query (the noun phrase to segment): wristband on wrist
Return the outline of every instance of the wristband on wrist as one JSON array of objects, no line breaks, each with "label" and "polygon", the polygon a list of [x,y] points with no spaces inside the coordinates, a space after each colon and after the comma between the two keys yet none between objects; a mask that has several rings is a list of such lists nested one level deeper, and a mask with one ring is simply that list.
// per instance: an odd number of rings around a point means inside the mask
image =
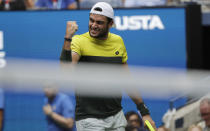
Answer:
[{"label": "wristband on wrist", "polygon": [[73,40],[70,38],[66,38],[65,36],[64,40],[70,42]]},{"label": "wristband on wrist", "polygon": [[142,116],[149,115],[150,115],[150,114],[149,110],[143,102],[139,104],[138,103],[137,108],[140,112]]},{"label": "wristband on wrist", "polygon": [[64,62],[71,62],[72,61],[71,50],[68,50],[62,49],[61,56],[60,55],[60,60]]}]

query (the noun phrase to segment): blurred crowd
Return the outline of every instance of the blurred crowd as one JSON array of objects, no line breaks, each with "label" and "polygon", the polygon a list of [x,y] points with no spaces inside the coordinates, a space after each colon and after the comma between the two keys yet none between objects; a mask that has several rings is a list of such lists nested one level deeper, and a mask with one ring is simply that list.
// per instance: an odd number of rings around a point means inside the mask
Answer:
[{"label": "blurred crowd", "polygon": [[63,9],[65,10],[70,9],[68,10],[75,9],[88,9],[92,7],[96,2],[103,1],[110,3],[114,8],[130,8],[134,7],[134,8],[138,7],[157,6],[176,5],[178,5],[184,3],[191,3],[189,4],[196,3],[202,5],[202,11],[205,12],[209,12],[210,10],[210,0],[0,0],[0,10],[43,10],[47,9],[47,10],[51,9],[55,10],[56,9]]}]

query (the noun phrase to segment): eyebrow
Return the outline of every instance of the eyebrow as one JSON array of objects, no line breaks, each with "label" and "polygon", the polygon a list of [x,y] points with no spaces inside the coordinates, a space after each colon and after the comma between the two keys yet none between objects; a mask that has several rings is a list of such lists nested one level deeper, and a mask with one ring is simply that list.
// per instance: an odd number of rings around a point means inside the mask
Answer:
[{"label": "eyebrow", "polygon": [[95,20],[92,18],[91,17],[90,15],[89,20],[99,22],[106,22],[102,20]]}]

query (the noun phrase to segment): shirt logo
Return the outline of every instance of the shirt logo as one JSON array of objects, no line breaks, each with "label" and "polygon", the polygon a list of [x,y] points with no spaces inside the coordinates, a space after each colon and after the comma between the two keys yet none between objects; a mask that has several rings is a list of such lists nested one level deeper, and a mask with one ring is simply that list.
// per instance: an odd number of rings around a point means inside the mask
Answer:
[{"label": "shirt logo", "polygon": [[118,55],[119,53],[119,51],[116,51],[115,54]]}]

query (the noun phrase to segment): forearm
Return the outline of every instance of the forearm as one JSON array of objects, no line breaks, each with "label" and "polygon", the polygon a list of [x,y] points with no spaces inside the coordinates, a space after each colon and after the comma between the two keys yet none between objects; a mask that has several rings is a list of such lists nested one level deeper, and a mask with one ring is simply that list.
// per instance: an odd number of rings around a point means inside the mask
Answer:
[{"label": "forearm", "polygon": [[133,94],[129,94],[129,95],[136,105],[138,110],[139,110],[142,116],[150,115],[150,113],[148,109],[144,103],[144,102],[140,95],[138,94],[140,93],[131,93]]},{"label": "forearm", "polygon": [[74,122],[75,121],[71,118],[65,118],[62,116],[54,112],[52,112],[49,116],[51,119],[61,126],[67,128],[73,128]]},{"label": "forearm", "polygon": [[70,41],[66,41],[65,39],[64,43],[61,53],[60,57],[60,61],[63,62],[71,62],[72,60],[71,49],[70,44],[71,46],[71,42]]},{"label": "forearm", "polygon": [[68,21],[67,23],[65,36],[64,37],[64,43],[60,57],[60,61],[63,62],[70,62],[72,61],[71,48],[71,44],[72,38],[75,33],[78,29],[78,24],[77,26],[76,21]]},{"label": "forearm", "polygon": [[143,100],[139,94],[135,93],[134,93],[131,95],[130,96],[135,103],[137,107],[137,108],[140,112],[142,117],[143,123],[144,121],[144,126],[146,126],[145,124],[145,120],[146,122],[148,119],[149,122],[156,131],[156,126],[154,121],[152,119],[150,115],[150,113],[148,109],[144,103]]},{"label": "forearm", "polygon": [[139,93],[133,92],[135,93],[130,93],[128,94],[132,100],[133,100],[136,105],[140,103],[143,103],[143,99],[141,97]]}]

